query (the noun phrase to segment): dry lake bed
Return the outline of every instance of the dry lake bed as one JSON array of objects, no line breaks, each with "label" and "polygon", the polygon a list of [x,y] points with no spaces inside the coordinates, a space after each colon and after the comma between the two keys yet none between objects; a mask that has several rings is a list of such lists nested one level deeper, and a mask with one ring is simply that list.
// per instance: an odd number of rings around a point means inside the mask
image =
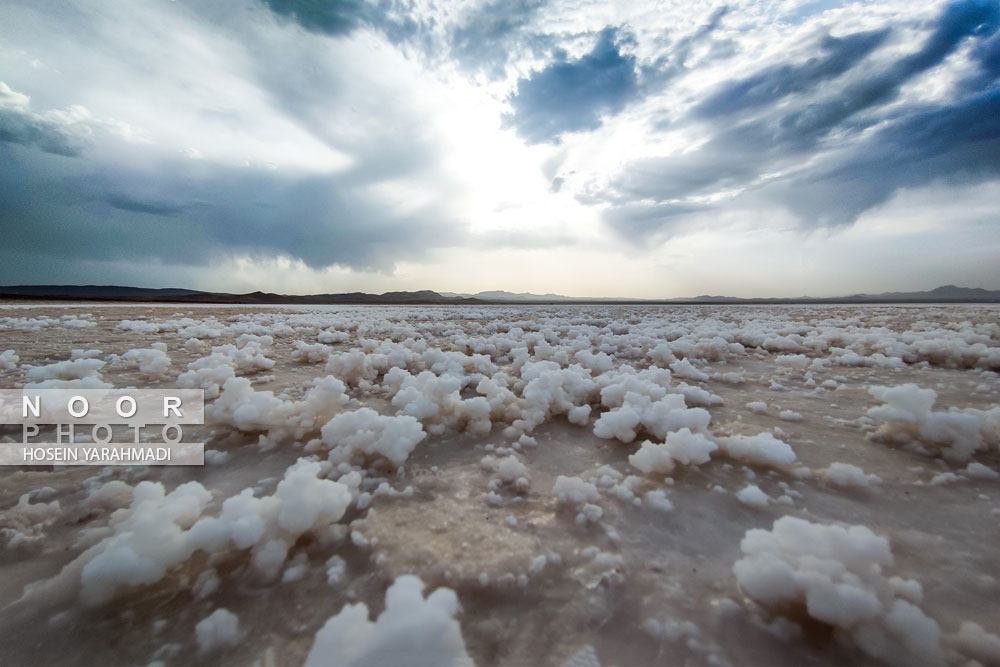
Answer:
[{"label": "dry lake bed", "polygon": [[[307,665],[633,666],[652,665],[999,665],[1000,656],[1000,306],[704,306],[262,307],[10,304],[0,309],[0,388],[192,388],[206,391],[205,425],[186,430],[185,439],[206,442],[205,466],[35,466],[0,468],[0,665]],[[20,443],[20,426],[3,426],[0,440]]]}]

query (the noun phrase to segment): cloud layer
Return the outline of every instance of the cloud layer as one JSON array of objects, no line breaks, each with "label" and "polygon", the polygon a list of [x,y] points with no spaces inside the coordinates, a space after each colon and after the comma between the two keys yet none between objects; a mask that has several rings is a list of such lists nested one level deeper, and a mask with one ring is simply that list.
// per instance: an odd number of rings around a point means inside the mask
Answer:
[{"label": "cloud layer", "polygon": [[[567,287],[561,270],[588,261],[610,286],[603,293],[665,296],[684,288],[666,258],[680,256],[708,261],[709,239],[732,250],[723,284],[741,285],[737,271],[757,265],[760,236],[777,234],[781,244],[808,244],[812,234],[866,233],[876,249],[921,233],[931,254],[939,231],[968,244],[970,254],[1000,242],[982,207],[953,208],[946,193],[993,185],[1000,177],[1000,10],[995,0],[958,0],[931,3],[741,2],[693,9],[688,3],[629,3],[628,9],[566,0],[448,3],[383,0],[320,3],[303,0],[205,3],[143,0],[114,7],[89,0],[73,0],[64,7],[14,0],[0,29],[0,231],[0,283],[37,282],[51,263],[65,282],[127,281],[153,285],[191,275],[191,287],[230,287],[219,266],[285,267],[272,280],[310,292],[379,286],[468,290],[496,288],[595,293],[582,275]],[[924,191],[938,193],[943,218],[932,229],[904,220],[905,200]],[[976,261],[947,275],[949,282],[984,282]],[[504,267],[516,252],[538,261],[513,277]],[[656,293],[640,276],[653,275],[666,286]],[[909,285],[920,277],[916,270],[899,275]]]}]

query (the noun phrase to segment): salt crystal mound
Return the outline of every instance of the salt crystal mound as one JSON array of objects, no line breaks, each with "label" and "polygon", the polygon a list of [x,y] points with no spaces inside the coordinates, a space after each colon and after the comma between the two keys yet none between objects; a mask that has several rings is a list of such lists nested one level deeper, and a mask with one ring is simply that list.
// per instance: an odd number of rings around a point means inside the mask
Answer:
[{"label": "salt crystal mound", "polygon": [[419,421],[410,415],[384,416],[369,408],[362,408],[355,411],[338,414],[321,428],[322,440],[330,449],[330,461],[336,463],[360,459],[369,461],[381,458],[394,465],[403,463],[416,446],[427,436]]},{"label": "salt crystal mound", "polygon": [[767,506],[771,499],[768,495],[761,490],[758,486],[752,484],[745,487],[736,494],[738,500],[742,503],[749,506],[757,508],[763,508]]},{"label": "salt crystal mound", "polygon": [[166,353],[166,345],[162,343],[154,343],[151,348],[139,349],[131,349],[120,357],[121,361],[130,364],[136,365],[140,373],[150,379],[156,379],[162,377],[171,364],[171,359]]},{"label": "salt crystal mound", "polygon": [[36,500],[28,492],[20,496],[16,505],[0,514],[0,545],[11,552],[22,551],[32,551],[43,546],[46,528],[54,522],[61,514],[61,508],[58,500],[47,502]]},{"label": "salt crystal mound", "polygon": [[985,411],[973,409],[941,411],[931,411],[938,396],[934,389],[923,389],[912,383],[892,387],[876,386],[870,388],[869,392],[884,404],[867,410],[867,416],[886,422],[872,435],[873,439],[900,443],[919,442],[931,445],[947,460],[956,463],[968,462],[975,452],[1000,449],[1000,406]]},{"label": "salt crystal mound", "polygon": [[1,353],[0,354],[0,371],[12,370],[16,368],[20,359],[16,351],[12,349],[8,349]]},{"label": "salt crystal mound", "polygon": [[33,317],[0,317],[0,331],[11,330],[38,331],[49,328],[79,329],[96,327],[97,324],[90,313],[78,314],[74,313],[57,317],[44,315]]},{"label": "salt crystal mound", "polygon": [[717,445],[705,435],[692,432],[689,428],[685,427],[677,431],[668,433],[664,444],[656,444],[649,441],[643,442],[635,453],[629,456],[629,463],[638,470],[647,474],[669,474],[673,471],[675,463],[698,466],[708,462],[711,454],[718,449]]},{"label": "salt crystal mound", "polygon": [[862,469],[857,466],[850,464],[838,462],[834,462],[827,467],[822,473],[823,479],[832,484],[843,487],[868,487],[880,484],[882,480],[878,476],[866,474]]},{"label": "salt crystal mound", "polygon": [[1000,664],[1000,636],[993,633],[988,632],[977,623],[970,621],[966,621],[961,624],[958,634],[951,639],[966,652],[984,665],[995,665]]},{"label": "salt crystal mound", "polygon": [[918,606],[922,600],[922,589],[917,582],[883,575],[883,569],[894,565],[888,540],[859,525],[849,526],[825,525],[787,516],[774,521],[772,530],[750,529],[739,545],[744,556],[732,566],[741,589],[758,604],[776,614],[794,616],[803,612],[812,618],[835,628],[842,637],[850,640],[865,654],[892,665],[944,665],[944,657],[940,644],[940,628]]},{"label": "salt crystal mound", "polygon": [[269,391],[255,391],[249,378],[233,377],[225,380],[218,398],[206,407],[206,417],[214,422],[228,424],[243,432],[269,434],[275,437],[301,438],[317,429],[324,424],[349,401],[343,382],[330,375],[312,382],[312,386],[300,401],[282,400]]},{"label": "salt crystal mound", "polygon": [[490,432],[492,425],[490,420],[491,406],[485,397],[463,399],[460,394],[467,382],[462,376],[450,375],[437,376],[432,371],[424,371],[415,376],[399,368],[392,368],[385,376],[385,382],[392,397],[392,405],[400,410],[400,414],[413,417],[424,423],[431,434],[441,434],[448,428],[483,434]]},{"label": "salt crystal mound", "polygon": [[600,495],[595,485],[585,481],[578,477],[572,477],[559,475],[556,480],[553,486],[553,494],[562,502],[575,505],[581,505],[585,503],[599,501]]},{"label": "salt crystal mound", "polygon": [[404,575],[396,578],[385,594],[385,609],[374,621],[370,621],[368,607],[363,603],[346,605],[318,631],[303,667],[367,667],[405,665],[412,667],[474,667],[474,663],[467,653],[459,624],[455,617],[459,611],[458,597],[450,588],[439,588],[424,598],[424,583],[416,576]]},{"label": "salt crystal mound", "polygon": [[239,642],[240,635],[239,630],[238,617],[227,609],[220,608],[199,622],[195,627],[197,644],[201,652],[208,653],[234,646]]},{"label": "salt crystal mound", "polygon": [[167,494],[162,483],[143,481],[134,488],[130,508],[112,516],[111,534],[85,551],[68,565],[53,579],[32,584],[26,588],[22,599],[58,604],[78,594],[84,604],[91,606],[109,602],[124,588],[154,584],[164,578],[171,569],[186,561],[197,551],[220,553],[230,550],[251,551],[251,569],[266,578],[273,577],[281,568],[291,547],[302,534],[322,529],[340,520],[356,495],[360,475],[345,475],[339,482],[320,478],[322,463],[302,459],[288,469],[272,496],[256,497],[250,488],[225,500],[218,516],[202,516],[213,497],[199,482],[186,482]]},{"label": "salt crystal mound", "polygon": [[733,458],[753,464],[764,465],[778,465],[789,464],[797,460],[793,449],[786,443],[770,433],[764,432],[753,436],[737,435],[717,439],[720,448]]},{"label": "salt crystal mound", "polygon": [[665,438],[668,433],[686,428],[690,431],[705,431],[711,419],[710,413],[702,408],[687,408],[684,395],[676,394],[669,394],[655,401],[646,396],[629,391],[625,393],[621,405],[602,414],[594,423],[594,434],[604,439],[617,439],[625,443],[632,442],[637,436],[638,427],[643,427],[656,438]]},{"label": "salt crystal mound", "polygon": [[306,364],[313,364],[326,363],[332,351],[331,346],[321,343],[309,344],[303,341],[296,341],[294,344],[294,349],[291,356],[293,360]]},{"label": "salt crystal mound", "polygon": [[219,394],[220,389],[228,379],[240,374],[246,375],[273,368],[276,363],[265,355],[265,346],[274,341],[270,335],[254,340],[246,340],[241,347],[230,344],[213,347],[209,355],[198,359],[188,364],[188,370],[177,377],[177,386],[183,388],[198,388],[206,390],[206,399],[216,398]]},{"label": "salt crystal mound", "polygon": [[34,366],[26,370],[25,376],[28,381],[24,384],[24,388],[46,389],[51,388],[69,388],[94,389],[113,388],[112,384],[104,381],[100,371],[105,365],[104,361],[97,359],[73,359],[54,363],[42,366]]}]

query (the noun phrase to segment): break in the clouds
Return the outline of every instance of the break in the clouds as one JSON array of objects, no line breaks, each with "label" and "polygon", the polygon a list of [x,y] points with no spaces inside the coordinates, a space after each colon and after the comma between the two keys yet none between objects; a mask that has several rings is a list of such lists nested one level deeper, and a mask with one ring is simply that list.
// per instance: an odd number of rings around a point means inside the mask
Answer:
[{"label": "break in the clouds", "polygon": [[595,130],[602,125],[602,117],[619,113],[640,94],[634,56],[623,53],[619,41],[623,37],[613,28],[605,28],[599,35],[592,51],[576,60],[568,60],[562,51],[556,55],[557,60],[543,69],[518,80],[516,90],[510,97],[512,112],[507,117],[520,136],[530,143],[558,140],[563,133]]},{"label": "break in the clouds", "polygon": [[995,0],[957,0],[916,5],[908,2],[630,3],[626,6],[564,1],[466,2],[246,0],[212,3],[148,0],[119,4],[82,0],[61,4],[13,1],[5,6],[0,46],[0,282],[120,282],[220,289],[279,289],[314,292],[427,288],[463,292],[483,289],[656,297],[698,293],[815,294],[921,288],[949,282],[999,287],[997,208],[988,203],[1000,177],[1000,10]]}]

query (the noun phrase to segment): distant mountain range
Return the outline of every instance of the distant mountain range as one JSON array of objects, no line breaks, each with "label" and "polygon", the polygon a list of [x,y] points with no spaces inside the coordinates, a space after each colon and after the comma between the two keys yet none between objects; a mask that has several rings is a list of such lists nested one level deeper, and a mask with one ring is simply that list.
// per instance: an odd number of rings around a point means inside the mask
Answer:
[{"label": "distant mountain range", "polygon": [[453,298],[472,298],[490,301],[519,302],[525,301],[536,302],[541,301],[550,302],[573,301],[629,301],[634,299],[626,298],[604,298],[570,297],[562,295],[549,293],[545,294],[523,293],[516,293],[499,290],[492,290],[479,292],[474,294],[464,293],[440,292],[442,296]]},{"label": "distant mountain range", "polygon": [[123,286],[67,285],[18,285],[0,287],[0,299],[17,300],[60,300],[248,304],[403,304],[422,305],[445,304],[550,304],[579,303],[640,305],[645,304],[761,304],[858,303],[1000,303],[1000,291],[945,285],[929,291],[860,294],[827,298],[800,297],[790,298],[747,298],[705,295],[690,298],[652,299],[571,297],[554,294],[515,293],[503,291],[486,291],[473,294],[438,292],[427,290],[371,294],[359,292],[304,295],[285,295],[258,291],[245,294],[222,293],[172,288],[144,288]]},{"label": "distant mountain range", "polygon": [[289,304],[349,304],[353,303],[418,304],[479,303],[476,299],[446,297],[429,290],[406,292],[388,292],[381,294],[370,294],[358,292],[329,294],[299,295],[286,295],[257,291],[243,294],[223,293],[171,288],[143,288],[122,286],[70,285],[20,285],[16,286],[0,286],[0,299],[74,300],[200,303]]}]

